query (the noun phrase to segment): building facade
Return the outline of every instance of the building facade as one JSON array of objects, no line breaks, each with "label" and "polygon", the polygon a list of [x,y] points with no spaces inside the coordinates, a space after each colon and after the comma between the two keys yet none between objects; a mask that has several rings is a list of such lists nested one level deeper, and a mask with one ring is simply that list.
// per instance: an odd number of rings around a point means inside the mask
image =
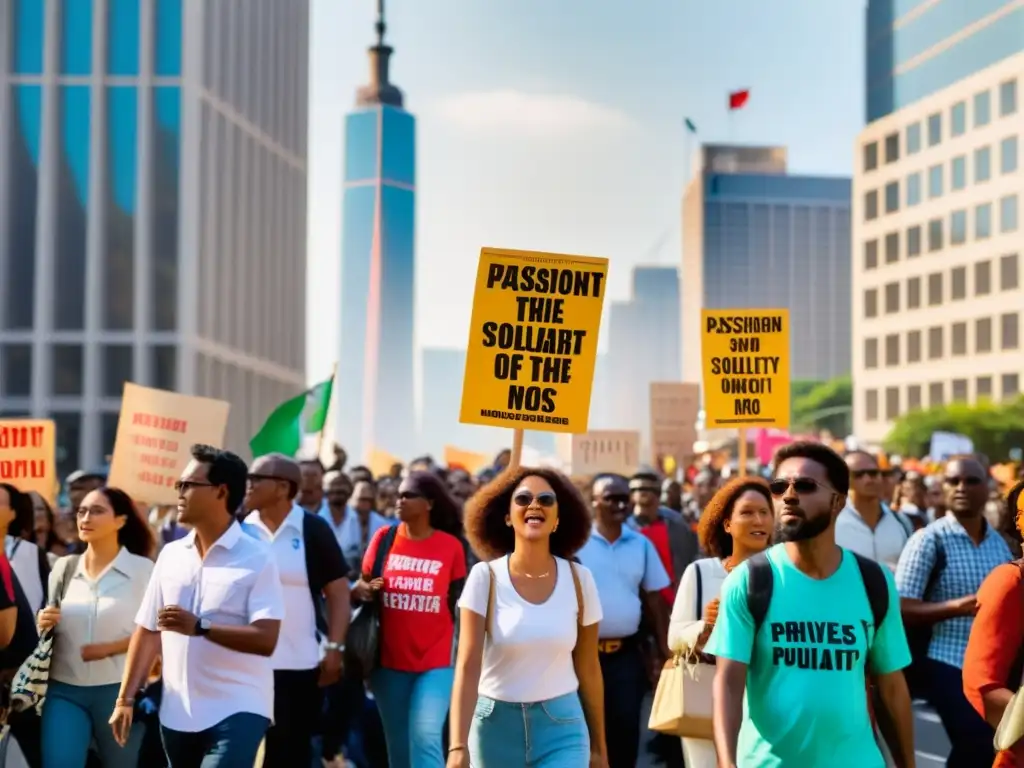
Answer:
[{"label": "building facade", "polygon": [[850,372],[850,300],[848,286],[850,263],[850,179],[789,175],[785,148],[706,145],[700,149],[700,170],[688,184],[683,203],[683,287],[682,298],[683,380],[697,382],[702,378],[700,309],[753,308],[789,308],[791,323],[791,377],[796,380],[824,381]]},{"label": "building facade", "polygon": [[241,452],[272,406],[304,386],[308,3],[259,0],[233,6],[208,0],[6,0],[0,4],[0,407],[4,414],[53,418],[57,426],[59,471],[99,464],[112,448],[124,381],[229,400],[232,405],[226,445]]},{"label": "building facade", "polygon": [[389,81],[389,65],[392,49],[383,43],[384,21],[380,18],[377,25],[378,43],[369,49],[371,82],[358,91],[355,111],[346,117],[341,280],[341,343],[338,371],[339,402],[347,404],[340,412],[339,435],[350,455],[362,458],[375,448],[402,457],[415,451],[416,427],[414,401],[415,171],[415,118],[403,108],[403,93]]},{"label": "building facade", "polygon": [[[1024,314],[1024,289],[1021,282],[1021,200],[1024,196],[1024,181],[1019,158],[1024,121],[1019,103],[1024,54],[1019,52],[964,76],[957,63],[957,80],[871,123],[858,138],[854,183],[853,324],[854,427],[856,436],[868,442],[881,442],[897,417],[915,409],[955,402],[1008,399],[1019,395],[1024,371],[1021,319]],[[1021,3],[969,3],[1002,14],[1000,24],[1015,30],[1018,51],[1024,48],[1024,8]],[[1002,35],[983,25],[976,34]]]}]

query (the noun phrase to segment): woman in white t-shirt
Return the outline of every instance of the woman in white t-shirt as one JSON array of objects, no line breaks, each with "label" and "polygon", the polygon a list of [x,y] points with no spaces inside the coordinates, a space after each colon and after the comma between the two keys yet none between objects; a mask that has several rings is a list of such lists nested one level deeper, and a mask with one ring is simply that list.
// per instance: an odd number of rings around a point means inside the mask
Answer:
[{"label": "woman in white t-shirt", "polygon": [[514,765],[534,765],[546,768],[606,767],[603,684],[597,650],[597,629],[603,613],[591,571],[569,560],[590,536],[592,518],[582,498],[569,479],[550,469],[512,468],[504,471],[467,502],[465,510],[466,533],[481,561],[472,568],[459,602],[461,627],[450,717],[449,768],[503,768]]},{"label": "woman in white t-shirt", "polygon": [[[767,482],[759,477],[743,477],[733,479],[716,492],[701,514],[698,531],[701,550],[712,556],[692,562],[683,573],[671,615],[668,639],[669,648],[675,653],[702,652],[714,626],[718,608],[721,588],[727,574],[747,558],[766,549],[770,543],[773,526],[772,498]],[[718,764],[714,742],[704,739],[682,738],[686,768],[714,768]]]}]

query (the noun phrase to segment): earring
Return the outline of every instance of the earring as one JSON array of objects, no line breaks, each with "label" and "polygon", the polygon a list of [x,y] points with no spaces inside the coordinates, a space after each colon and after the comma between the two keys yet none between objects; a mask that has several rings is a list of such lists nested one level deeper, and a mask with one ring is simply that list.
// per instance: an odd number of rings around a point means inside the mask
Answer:
[{"label": "earring", "polygon": [[511,521],[512,520],[506,519],[505,523],[507,527],[511,527],[512,525]]}]

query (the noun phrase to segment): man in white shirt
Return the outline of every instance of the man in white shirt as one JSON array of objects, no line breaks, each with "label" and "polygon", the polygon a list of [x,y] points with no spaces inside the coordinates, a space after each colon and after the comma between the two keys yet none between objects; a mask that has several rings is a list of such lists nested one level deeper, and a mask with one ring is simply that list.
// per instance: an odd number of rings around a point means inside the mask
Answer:
[{"label": "man in white shirt", "polygon": [[[275,705],[273,725],[267,733],[264,758],[266,768],[312,764],[312,739],[321,711],[322,696],[320,688],[338,682],[342,671],[342,657],[350,613],[348,567],[328,523],[294,503],[303,476],[296,461],[281,454],[270,454],[256,459],[249,470],[244,531],[269,545],[281,577],[286,607],[278,644],[273,656]],[[323,662],[320,658],[320,636],[325,636]]]},{"label": "man in white shirt", "polygon": [[913,530],[912,524],[903,516],[891,509],[882,497],[883,487],[881,471],[875,456],[863,451],[853,451],[846,454],[845,460],[850,472],[850,488],[846,505],[838,515],[835,528],[836,544],[884,565],[894,573],[901,553]]},{"label": "man in white shirt", "polygon": [[193,529],[185,538],[167,544],[160,553],[136,620],[137,626],[130,643],[119,695],[110,721],[116,739],[124,744],[131,726],[135,694],[144,683],[159,652],[162,656],[163,691],[160,712],[161,732],[170,768],[252,765],[273,715],[273,671],[270,659],[276,647],[285,608],[277,566],[266,544],[244,534],[233,514],[244,499],[248,470],[243,460],[230,452],[195,444],[190,461],[177,484],[179,520]]}]

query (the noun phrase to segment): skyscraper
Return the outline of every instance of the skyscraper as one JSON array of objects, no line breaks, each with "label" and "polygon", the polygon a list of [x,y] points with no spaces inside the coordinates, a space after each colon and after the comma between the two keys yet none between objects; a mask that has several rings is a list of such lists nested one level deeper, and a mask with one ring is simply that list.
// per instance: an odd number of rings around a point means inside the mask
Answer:
[{"label": "skyscraper", "polygon": [[241,451],[271,407],[304,385],[308,1],[227,3],[177,0],[8,0],[0,5],[0,401],[5,414],[54,418],[57,423],[59,470],[99,463],[112,447],[124,381],[226,399],[232,404],[226,445]]},{"label": "skyscraper", "polygon": [[374,447],[398,456],[408,456],[415,448],[414,380],[415,189],[415,118],[403,108],[403,94],[389,79],[389,63],[393,49],[384,43],[385,25],[382,0],[378,0],[377,43],[369,48],[370,83],[357,91],[356,110],[346,117],[341,284],[341,344],[338,371],[339,402],[345,404],[340,413],[339,436],[350,455],[361,459]]},{"label": "skyscraper", "polygon": [[788,175],[786,148],[715,145],[702,145],[700,171],[688,184],[683,203],[683,276],[682,320],[684,381],[701,381],[700,309],[789,307],[792,327],[791,346],[791,374],[794,379],[825,380],[850,372],[850,295],[846,288],[850,267],[850,179]]}]

